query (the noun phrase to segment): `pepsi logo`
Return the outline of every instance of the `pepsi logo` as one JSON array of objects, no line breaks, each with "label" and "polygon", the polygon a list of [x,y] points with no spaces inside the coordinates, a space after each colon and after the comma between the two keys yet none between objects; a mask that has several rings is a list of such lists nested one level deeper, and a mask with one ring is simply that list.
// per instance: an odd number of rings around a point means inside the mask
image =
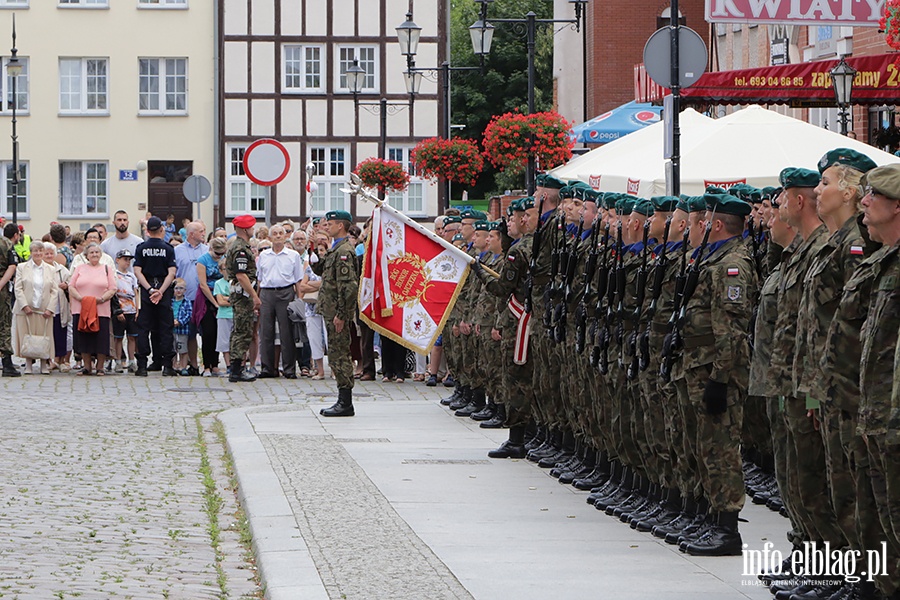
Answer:
[{"label": "pepsi logo", "polygon": [[652,122],[659,121],[660,117],[656,112],[647,110],[646,110],[635,113],[634,118],[639,122],[644,123],[648,123]]}]

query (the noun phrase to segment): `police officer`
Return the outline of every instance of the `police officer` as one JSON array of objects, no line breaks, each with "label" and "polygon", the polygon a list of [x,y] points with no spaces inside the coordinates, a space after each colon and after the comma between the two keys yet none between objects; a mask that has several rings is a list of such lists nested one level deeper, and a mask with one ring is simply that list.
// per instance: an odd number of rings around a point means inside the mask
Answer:
[{"label": "police officer", "polygon": [[236,236],[226,255],[226,266],[231,282],[231,293],[230,300],[234,313],[234,326],[230,339],[231,372],[229,382],[250,382],[257,378],[244,370],[244,359],[250,347],[253,333],[253,324],[261,305],[261,301],[256,290],[256,262],[249,244],[257,220],[252,215],[241,215],[232,220]]},{"label": "police officer", "polygon": [[2,376],[7,377],[17,377],[21,375],[12,362],[11,330],[12,318],[12,311],[11,302],[13,298],[13,282],[19,257],[14,248],[19,238],[19,230],[15,223],[7,223],[3,229],[3,235],[0,239],[0,355],[2,355]]},{"label": "police officer", "polygon": [[174,318],[171,305],[173,294],[172,284],[176,274],[176,268],[174,248],[164,241],[165,233],[162,220],[154,216],[147,221],[148,240],[137,246],[135,254],[134,273],[141,288],[141,310],[138,317],[138,327],[137,368],[134,375],[144,377],[148,375],[147,362],[150,351],[150,336],[152,332],[159,343],[156,349],[160,355],[164,376],[178,376],[172,365],[174,354],[174,343],[173,328]]}]

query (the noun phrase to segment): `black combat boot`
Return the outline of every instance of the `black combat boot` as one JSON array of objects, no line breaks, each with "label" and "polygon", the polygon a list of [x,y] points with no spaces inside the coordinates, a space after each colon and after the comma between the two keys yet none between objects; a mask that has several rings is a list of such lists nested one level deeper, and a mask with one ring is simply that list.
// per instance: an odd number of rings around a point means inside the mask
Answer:
[{"label": "black combat boot", "polygon": [[662,501],[660,505],[660,510],[654,514],[649,514],[645,517],[636,520],[631,523],[632,528],[642,532],[650,532],[657,526],[661,526],[669,523],[679,515],[679,511],[683,503],[682,497],[677,489],[673,488],[665,491]]},{"label": "black combat boot", "polygon": [[233,359],[231,362],[231,369],[229,378],[229,382],[235,383],[236,382],[251,382],[256,380],[256,377],[244,370],[243,360],[237,359]]},{"label": "black combat boot", "polygon": [[611,464],[603,451],[597,451],[594,460],[594,468],[591,473],[586,476],[577,478],[573,481],[573,485],[576,489],[583,490],[591,490],[602,485],[609,479],[611,468]]},{"label": "black combat boot", "polygon": [[580,439],[574,436],[574,449],[572,453],[562,457],[551,469],[550,475],[557,479],[564,474],[574,470],[579,472],[583,467],[583,462],[585,448]]},{"label": "black combat boot", "polygon": [[455,412],[455,416],[462,417],[469,417],[475,413],[485,408],[485,393],[483,388],[478,388],[470,390],[470,400],[468,404]]},{"label": "black combat boot", "polygon": [[527,440],[525,445],[527,450],[530,451],[541,447],[545,442],[549,433],[545,427],[534,425],[534,434]]},{"label": "black combat boot", "polygon": [[530,461],[537,462],[546,456],[555,453],[561,442],[562,434],[561,432],[550,427],[546,427],[546,432],[543,442],[538,446],[529,450],[526,458]]},{"label": "black combat boot", "polygon": [[12,356],[4,356],[2,359],[2,377],[20,377],[21,375],[18,369],[14,365],[12,360]]},{"label": "black combat boot", "polygon": [[718,520],[715,526],[711,529],[709,534],[695,542],[687,544],[686,552],[693,556],[740,556],[742,549],[742,540],[738,528],[738,511],[719,512]]},{"label": "black combat boot", "polygon": [[509,439],[496,449],[488,452],[489,458],[524,458],[527,452],[524,445],[525,431],[525,426],[518,425],[509,428]]},{"label": "black combat boot", "polygon": [[561,474],[559,478],[559,482],[566,485],[571,484],[577,479],[591,475],[594,471],[595,467],[596,453],[593,448],[586,444],[582,444],[580,456],[577,463],[572,465],[571,469]]},{"label": "black combat boot", "polygon": [[495,411],[493,416],[489,420],[483,421],[479,424],[480,428],[492,429],[501,428],[505,425],[506,417],[506,409],[505,404],[500,403],[495,405]]},{"label": "black combat boot", "polygon": [[487,421],[494,417],[496,413],[497,407],[492,398],[488,398],[483,408],[471,414],[470,419],[477,421]]},{"label": "black combat boot", "polygon": [[440,401],[441,405],[448,406],[461,398],[462,390],[460,386],[456,386],[452,394],[448,397],[444,398]]},{"label": "black combat boot", "polygon": [[683,530],[695,519],[698,509],[698,505],[696,500],[689,496],[683,497],[683,503],[679,515],[669,522],[665,524],[654,527],[650,532],[656,537],[664,540],[670,544],[677,544],[678,538]]},{"label": "black combat boot", "polygon": [[472,399],[472,390],[469,386],[459,385],[456,387],[460,390],[460,394],[455,402],[451,402],[449,406],[450,410],[456,411],[467,405]]},{"label": "black combat boot", "polygon": [[319,410],[321,415],[327,417],[350,417],[355,415],[354,408],[352,402],[352,389],[347,388],[345,389],[339,389],[337,402],[331,407]]}]

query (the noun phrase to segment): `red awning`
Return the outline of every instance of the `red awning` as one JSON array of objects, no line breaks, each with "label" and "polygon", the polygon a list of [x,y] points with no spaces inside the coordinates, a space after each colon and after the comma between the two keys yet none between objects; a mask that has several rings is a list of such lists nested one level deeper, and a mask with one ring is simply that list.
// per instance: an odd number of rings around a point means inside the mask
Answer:
[{"label": "red awning", "polygon": [[[836,60],[823,61],[759,68],[706,73],[693,85],[682,90],[682,101],[685,105],[708,104],[789,104],[795,106],[835,106],[835,96],[829,71],[837,64]],[[900,67],[893,62],[899,57],[895,53],[875,56],[851,57],[844,60],[857,71],[852,90],[852,105],[887,105],[900,104]]]}]

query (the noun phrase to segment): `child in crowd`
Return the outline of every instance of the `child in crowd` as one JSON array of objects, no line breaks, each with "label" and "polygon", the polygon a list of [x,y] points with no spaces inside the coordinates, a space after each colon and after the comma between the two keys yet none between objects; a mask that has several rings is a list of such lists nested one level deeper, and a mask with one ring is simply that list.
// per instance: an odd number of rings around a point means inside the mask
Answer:
[{"label": "child in crowd", "polygon": [[181,375],[189,375],[187,366],[188,356],[188,338],[192,315],[192,301],[185,297],[186,283],[182,278],[175,278],[174,283],[174,297],[172,303],[172,308],[174,316],[174,332],[176,358],[173,367]]},{"label": "child in crowd", "polygon": [[[219,261],[219,269],[222,274],[222,278],[216,280],[213,291],[214,296],[219,307],[217,311],[217,328],[216,351],[222,353],[226,366],[231,364],[230,355],[230,339],[233,326],[233,310],[230,304],[230,284],[224,258]],[[230,366],[227,369],[230,376]]]},{"label": "child in crowd", "polygon": [[[137,317],[140,307],[140,295],[138,291],[138,282],[135,275],[129,271],[134,256],[129,250],[123,249],[116,254],[116,273],[117,289],[116,300],[119,308],[113,307],[112,325],[114,341],[114,371],[119,372],[136,369],[135,361],[136,339],[138,334],[137,323]],[[123,361],[124,340],[127,335],[127,353]]]}]

